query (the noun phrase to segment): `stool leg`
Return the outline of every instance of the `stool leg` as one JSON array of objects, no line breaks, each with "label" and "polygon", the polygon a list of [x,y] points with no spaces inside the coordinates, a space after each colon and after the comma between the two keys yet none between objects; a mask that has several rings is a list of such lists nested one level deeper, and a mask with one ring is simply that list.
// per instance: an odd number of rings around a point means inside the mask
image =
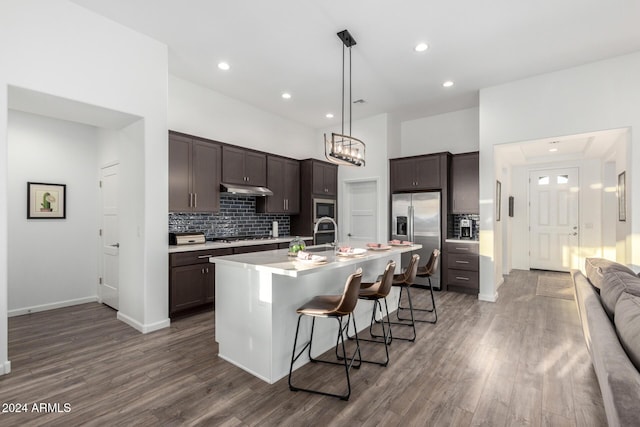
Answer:
[{"label": "stool leg", "polygon": [[[361,362],[375,364],[385,367],[388,365],[389,359],[389,355],[388,346],[391,342],[390,332],[391,332],[389,320],[388,307],[387,308],[387,322],[384,321],[384,313],[382,309],[382,305],[379,299],[375,299],[374,304],[369,331],[370,335],[373,339],[360,338],[359,340],[368,342],[381,343],[385,345],[386,361],[377,361],[362,359],[361,357]],[[381,323],[383,335],[381,336],[373,333],[372,326],[373,328],[374,323]],[[382,317],[381,322],[376,321],[375,317],[378,306]],[[385,322],[388,325],[388,331],[385,326]],[[386,297],[385,299],[385,307],[386,305]],[[350,340],[352,338],[347,335]],[[357,340],[357,333],[356,338]]]},{"label": "stool leg", "polygon": [[[433,290],[431,283],[430,277],[428,277],[430,294],[432,302],[432,309],[418,308],[414,307],[413,311],[427,312],[435,314],[433,320],[414,319],[415,322],[428,323],[435,324],[437,321],[437,314]],[[403,318],[399,316],[401,310],[409,310],[409,308],[401,306],[401,295],[398,304],[397,316],[399,320],[409,321],[409,319]],[[402,288],[401,293],[402,295]]]},{"label": "stool leg", "polygon": [[[296,355],[297,341],[302,314],[300,314],[298,320],[296,332],[288,381],[290,390],[293,391],[302,391],[334,397],[344,400],[348,400],[351,394],[350,373],[350,367],[359,368],[361,365],[361,356],[355,318],[353,318],[353,326],[356,331],[355,337],[356,343],[356,348],[351,358],[342,357],[342,362],[337,362],[315,359],[311,356],[311,345],[313,338],[313,334],[315,323],[315,315],[312,319],[311,333],[309,341]],[[292,382],[292,376],[293,366],[295,362],[308,348],[308,358],[312,362],[345,366],[345,370],[347,386],[347,393],[342,395],[314,389],[296,387]],[[342,321],[342,317],[334,317],[338,323],[338,332],[337,345],[341,344],[343,354],[347,355],[344,340],[344,333],[349,324],[349,319],[344,327]],[[359,363],[354,364],[355,360]]]},{"label": "stool leg", "polygon": [[[411,338],[400,337],[396,336],[395,339],[404,340],[414,342],[416,338],[415,319],[414,320],[413,306],[409,286],[404,286],[400,286],[401,289],[398,304],[399,308],[402,295],[404,288],[406,288],[407,295],[409,303],[409,308],[411,316],[411,319],[405,319],[400,317],[400,307],[396,312],[396,316],[399,321],[397,322],[389,322],[390,324],[395,325],[408,326],[412,327],[413,333],[413,337]],[[411,323],[406,323],[408,321]]]}]

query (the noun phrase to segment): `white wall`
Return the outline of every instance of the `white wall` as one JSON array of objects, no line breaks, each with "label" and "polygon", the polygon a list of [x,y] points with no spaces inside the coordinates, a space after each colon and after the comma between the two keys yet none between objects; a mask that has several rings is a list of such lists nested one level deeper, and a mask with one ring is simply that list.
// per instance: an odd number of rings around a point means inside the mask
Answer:
[{"label": "white wall", "polygon": [[[351,181],[376,180],[378,187],[378,206],[377,210],[378,226],[378,241],[384,242],[388,240],[389,216],[389,204],[388,191],[389,187],[388,172],[388,117],[385,113],[366,119],[353,122],[351,135],[363,141],[366,146],[366,165],[362,167],[338,166],[338,181],[339,185],[338,198],[339,218],[344,218],[349,214],[341,209],[345,206],[344,199],[346,191],[345,181]],[[325,159],[323,146],[319,143],[314,158]],[[339,229],[339,240],[347,242],[347,230]],[[322,138],[323,133],[340,132],[339,129],[327,129],[318,134],[318,138]]]},{"label": "white wall", "polygon": [[312,157],[317,145],[322,145],[322,140],[317,138],[313,129],[256,108],[250,105],[226,96],[207,88],[186,81],[174,76],[169,76],[169,98],[168,125],[169,129],[222,142],[295,158],[300,159]]},{"label": "white wall", "polygon": [[[8,307],[10,316],[82,302],[95,301],[97,297],[97,251],[96,238],[98,212],[96,128],[88,126],[10,110],[8,124],[8,244],[11,249],[8,255]],[[66,219],[46,220],[26,219],[27,196],[26,189],[27,181],[66,184]]]},{"label": "white wall", "polygon": [[[631,128],[631,147],[640,145],[640,117],[637,113],[640,107],[640,53],[632,54],[480,90],[480,97],[480,250],[481,254],[480,277],[480,298],[492,300],[497,299],[496,285],[500,279],[494,273],[493,263],[500,241],[494,241],[494,190],[495,180],[493,146],[498,144],[539,139],[548,137],[627,127]],[[629,200],[627,216],[630,225],[629,246],[632,250],[626,255],[626,262],[638,269],[640,265],[640,197],[635,197],[634,188],[640,188],[640,173],[632,173],[632,164],[640,164],[640,150],[631,150],[625,160]]]},{"label": "white wall", "polygon": [[0,124],[0,205],[0,374],[10,371],[7,350],[7,228],[8,224],[7,201],[7,94],[8,85],[14,86],[130,114],[143,118],[143,130],[133,143],[137,145],[142,163],[128,164],[144,174],[136,174],[137,186],[132,186],[131,205],[122,208],[134,212],[138,222],[134,227],[138,233],[131,236],[128,242],[135,257],[128,268],[121,270],[121,277],[139,290],[130,312],[124,314],[132,325],[143,331],[148,331],[168,325],[167,277],[167,192],[168,180],[167,125],[167,49],[164,45],[86,10],[66,0],[3,0],[0,9]]},{"label": "white wall", "polygon": [[449,151],[454,154],[475,151],[479,150],[479,113],[478,108],[471,108],[422,118],[401,123],[401,157]]}]

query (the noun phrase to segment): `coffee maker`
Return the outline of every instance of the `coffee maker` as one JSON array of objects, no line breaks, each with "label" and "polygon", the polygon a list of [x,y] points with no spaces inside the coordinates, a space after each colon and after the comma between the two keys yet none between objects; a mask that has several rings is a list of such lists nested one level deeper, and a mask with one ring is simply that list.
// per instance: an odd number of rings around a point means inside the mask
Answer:
[{"label": "coffee maker", "polygon": [[462,239],[468,239],[470,240],[474,238],[473,233],[473,225],[474,221],[470,219],[461,219],[460,221],[459,234],[459,238]]}]

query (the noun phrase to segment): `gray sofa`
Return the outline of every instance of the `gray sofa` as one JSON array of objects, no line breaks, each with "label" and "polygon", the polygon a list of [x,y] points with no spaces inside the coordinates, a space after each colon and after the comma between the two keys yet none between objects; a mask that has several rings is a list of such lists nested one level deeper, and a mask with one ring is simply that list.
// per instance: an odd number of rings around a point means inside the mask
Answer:
[{"label": "gray sofa", "polygon": [[587,258],[585,265],[586,276],[574,269],[571,273],[575,289],[575,297],[587,347],[589,351],[602,394],[607,419],[610,426],[640,426],[640,278],[626,266],[600,258]]}]

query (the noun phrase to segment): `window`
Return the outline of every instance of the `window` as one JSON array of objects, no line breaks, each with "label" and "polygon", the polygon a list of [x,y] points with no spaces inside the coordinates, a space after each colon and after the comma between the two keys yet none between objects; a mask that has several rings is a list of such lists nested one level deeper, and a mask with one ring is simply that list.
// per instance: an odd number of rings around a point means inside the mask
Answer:
[{"label": "window", "polygon": [[540,176],[542,177],[538,177],[538,185],[548,185],[550,181],[549,178],[549,176]]},{"label": "window", "polygon": [[557,184],[568,184],[569,179],[568,175],[559,175],[555,178],[557,178]]}]

